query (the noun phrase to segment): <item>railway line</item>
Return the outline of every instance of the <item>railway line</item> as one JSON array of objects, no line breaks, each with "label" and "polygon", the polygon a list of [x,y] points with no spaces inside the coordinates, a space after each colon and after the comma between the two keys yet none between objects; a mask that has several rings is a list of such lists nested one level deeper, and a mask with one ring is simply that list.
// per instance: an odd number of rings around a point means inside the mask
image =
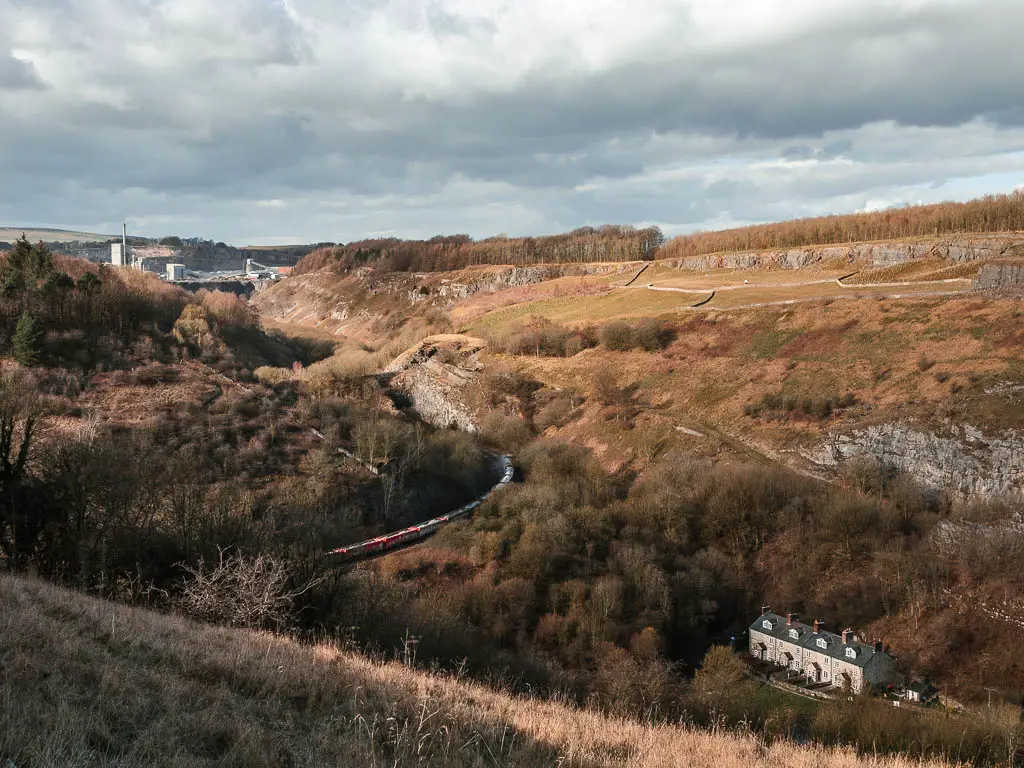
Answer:
[{"label": "railway line", "polygon": [[430,536],[452,521],[467,516],[493,493],[509,484],[514,476],[514,466],[510,457],[504,455],[499,457],[502,474],[498,482],[484,494],[473,501],[446,514],[413,526],[327,551],[324,556],[341,562],[376,556]]}]

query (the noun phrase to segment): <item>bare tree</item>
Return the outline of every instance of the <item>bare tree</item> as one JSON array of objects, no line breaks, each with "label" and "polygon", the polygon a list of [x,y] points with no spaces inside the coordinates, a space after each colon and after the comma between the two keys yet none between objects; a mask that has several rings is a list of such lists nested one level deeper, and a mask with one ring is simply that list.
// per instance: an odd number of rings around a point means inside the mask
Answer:
[{"label": "bare tree", "polygon": [[286,627],[293,617],[295,599],[316,585],[317,581],[313,579],[300,588],[293,588],[289,571],[285,563],[269,555],[260,555],[250,559],[238,554],[226,557],[221,549],[216,565],[209,569],[202,560],[196,567],[183,566],[191,577],[178,600],[179,607],[191,616],[207,622],[235,627],[280,629]]},{"label": "bare tree", "polygon": [[35,425],[42,412],[42,405],[34,381],[29,374],[17,369],[6,369],[0,373],[0,544],[10,565],[17,564],[43,528],[44,521],[31,504],[24,503],[23,492],[27,479],[27,466],[33,441]]}]

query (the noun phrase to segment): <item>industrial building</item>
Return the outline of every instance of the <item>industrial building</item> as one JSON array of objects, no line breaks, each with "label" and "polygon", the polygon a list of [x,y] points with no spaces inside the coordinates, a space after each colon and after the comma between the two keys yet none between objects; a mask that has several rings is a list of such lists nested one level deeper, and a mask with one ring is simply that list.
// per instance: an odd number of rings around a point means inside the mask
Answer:
[{"label": "industrial building", "polygon": [[122,241],[119,243],[111,243],[111,265],[118,267],[123,267],[131,265],[130,256],[130,251],[128,247],[126,233],[126,223],[122,224]]}]

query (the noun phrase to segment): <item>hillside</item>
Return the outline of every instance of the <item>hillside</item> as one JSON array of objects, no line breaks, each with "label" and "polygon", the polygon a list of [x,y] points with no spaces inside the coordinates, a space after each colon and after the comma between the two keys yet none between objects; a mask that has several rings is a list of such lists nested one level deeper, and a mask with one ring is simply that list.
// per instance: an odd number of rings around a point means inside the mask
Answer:
[{"label": "hillside", "polygon": [[33,243],[40,241],[51,243],[74,242],[103,242],[114,239],[117,235],[106,235],[68,230],[32,227],[0,227],[0,242],[7,242],[12,243],[24,234]]},{"label": "hillside", "polygon": [[944,238],[955,241],[991,233],[1018,233],[1024,231],[1024,192],[1018,191],[1004,195],[992,195],[966,202],[899,207],[869,212],[824,216],[684,235],[667,240],[658,227],[638,228],[618,225],[584,226],[563,234],[512,238],[503,235],[475,241],[467,235],[438,235],[428,240],[372,239],[318,248],[296,265],[296,274],[315,272],[327,267],[343,273],[362,266],[397,272],[449,271],[476,265],[523,265],[630,261],[664,259],[711,263],[714,257],[742,252],[793,251],[810,247],[856,246],[860,244]]},{"label": "hillside", "polygon": [[[634,600],[603,633],[625,648],[648,621],[667,637],[668,657],[695,664],[711,639],[740,632],[761,599],[856,625],[890,643],[907,668],[941,682],[969,701],[991,685],[1011,696],[1024,689],[1024,669],[1015,645],[1024,605],[1014,599],[1019,497],[1024,490],[1023,317],[1018,287],[980,288],[975,277],[989,264],[993,275],[1016,275],[1023,237],[1000,233],[716,255],[713,262],[685,260],[521,266],[476,266],[450,272],[389,272],[365,267],[341,273],[331,268],[289,279],[255,298],[266,324],[337,341],[341,349],[379,355],[381,366],[427,335],[458,331],[488,343],[470,355],[455,346],[433,345],[428,362],[406,394],[424,414],[439,414],[437,423],[475,423],[496,447],[521,451],[527,487],[487,507],[468,530],[445,532],[433,550],[414,560],[399,556],[379,569],[401,586],[415,585],[414,605],[449,601],[450,623],[464,620],[518,647],[529,634],[568,667],[601,668],[604,651],[596,640],[579,641],[597,609],[575,590],[602,577],[639,585],[652,578],[674,608],[663,615]],[[475,603],[489,578],[509,589],[495,619]],[[721,497],[715,481],[746,487],[743,512]],[[564,465],[529,467],[535,448],[567,454]],[[641,578],[616,550],[622,536],[649,573]],[[779,497],[758,517],[759,498],[774,493]],[[794,493],[790,470],[809,485]],[[680,628],[677,611],[695,611]]]},{"label": "hillside", "polygon": [[304,646],[280,636],[203,626],[178,618],[111,604],[33,580],[1,575],[0,580],[0,676],[5,706],[0,707],[0,757],[18,766],[78,765],[167,766],[239,765],[482,766],[688,766],[710,768],[765,766],[814,766],[900,768],[923,764],[903,759],[859,758],[850,752],[780,743],[767,746],[752,736],[701,732],[681,727],[645,725],[551,703],[511,696],[452,678],[431,675],[394,663],[379,663],[328,645]]}]

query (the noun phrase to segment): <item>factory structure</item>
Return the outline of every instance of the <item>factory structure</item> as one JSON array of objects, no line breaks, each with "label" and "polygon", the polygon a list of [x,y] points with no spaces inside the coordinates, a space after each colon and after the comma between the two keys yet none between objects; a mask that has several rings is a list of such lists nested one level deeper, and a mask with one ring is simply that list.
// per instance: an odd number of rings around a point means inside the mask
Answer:
[{"label": "factory structure", "polygon": [[262,265],[250,258],[245,259],[242,268],[237,270],[223,270],[210,272],[194,270],[179,261],[181,255],[180,250],[164,245],[130,246],[127,239],[127,228],[125,222],[122,226],[122,237],[120,242],[111,242],[110,264],[115,267],[135,269],[160,275],[163,280],[176,283],[234,281],[250,281],[258,285],[264,285],[268,281],[277,281],[288,271]]},{"label": "factory structure", "polygon": [[122,241],[119,243],[116,242],[111,244],[111,261],[112,265],[117,267],[134,266],[130,261],[130,253],[127,242],[126,223],[122,224]]}]

